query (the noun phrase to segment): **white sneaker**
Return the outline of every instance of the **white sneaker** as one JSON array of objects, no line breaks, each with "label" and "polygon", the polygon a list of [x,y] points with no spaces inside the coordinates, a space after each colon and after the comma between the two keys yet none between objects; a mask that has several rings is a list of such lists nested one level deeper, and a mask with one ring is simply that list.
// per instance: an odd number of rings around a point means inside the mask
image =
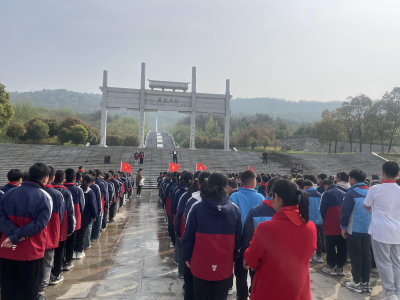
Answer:
[{"label": "white sneaker", "polygon": [[389,296],[385,296],[382,300],[398,300],[399,299],[396,294],[393,294]]},{"label": "white sneaker", "polygon": [[[361,282],[357,284],[352,280],[346,283],[346,287],[355,291],[355,292],[362,293],[363,291]],[[398,299],[396,295],[396,298],[392,298],[395,299]],[[391,299],[391,298],[387,298],[390,299]]]},{"label": "white sneaker", "polygon": [[81,259],[85,257],[85,256],[84,252],[78,252],[75,259]]},{"label": "white sneaker", "polygon": [[343,268],[337,268],[336,266],[335,271],[337,274],[337,275],[341,276],[345,276],[345,274],[343,270]]},{"label": "white sneaker", "polygon": [[232,295],[233,293],[233,289],[231,288],[230,290],[229,288],[228,295]]},{"label": "white sneaker", "polygon": [[175,247],[171,241],[170,246],[171,248],[175,248]]},{"label": "white sneaker", "polygon": [[318,256],[315,254],[316,255],[312,255],[314,256],[312,257],[314,261],[318,262],[319,263],[323,263],[323,261],[322,256]]},{"label": "white sneaker", "polygon": [[76,259],[77,253],[75,250],[73,253],[72,259]]},{"label": "white sneaker", "polygon": [[336,276],[337,274],[335,269],[328,266],[324,267],[323,268],[322,270],[324,270],[322,271],[330,275]]}]

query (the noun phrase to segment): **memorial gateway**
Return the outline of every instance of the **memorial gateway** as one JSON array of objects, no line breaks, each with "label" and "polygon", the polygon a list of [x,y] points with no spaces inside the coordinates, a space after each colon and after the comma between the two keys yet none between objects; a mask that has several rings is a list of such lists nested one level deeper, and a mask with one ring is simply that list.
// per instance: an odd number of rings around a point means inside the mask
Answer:
[{"label": "memorial gateway", "polygon": [[108,87],[108,73],[105,69],[103,73],[103,86],[99,88],[102,92],[101,135],[100,146],[105,147],[106,143],[107,110],[111,109],[118,109],[123,108],[140,112],[139,148],[144,148],[144,134],[145,112],[155,112],[159,110],[168,111],[177,111],[181,113],[191,114],[190,146],[189,150],[195,150],[195,127],[196,113],[206,113],[221,114],[225,115],[224,150],[229,150],[230,106],[230,82],[228,78],[226,81],[226,87],[225,94],[214,94],[198,93],[196,90],[196,67],[192,67],[192,72],[191,93],[186,92],[190,83],[149,80],[149,87],[152,89],[145,89],[145,73],[146,65],[142,62],[141,69],[141,85],[140,89]]}]

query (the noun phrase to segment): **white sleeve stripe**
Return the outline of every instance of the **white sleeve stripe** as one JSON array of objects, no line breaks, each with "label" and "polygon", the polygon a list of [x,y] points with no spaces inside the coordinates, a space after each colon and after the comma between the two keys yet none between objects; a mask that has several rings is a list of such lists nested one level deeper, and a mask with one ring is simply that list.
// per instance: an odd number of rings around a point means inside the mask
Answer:
[{"label": "white sleeve stripe", "polygon": [[177,207],[178,208],[180,203],[183,196],[187,194],[187,192],[185,192],[179,199]]},{"label": "white sleeve stripe", "polygon": [[186,226],[189,219],[191,212],[194,206],[195,206],[201,202],[201,200],[198,200],[194,203],[193,204],[188,213],[186,222],[185,223]]},{"label": "white sleeve stripe", "polygon": [[50,214],[49,218],[50,218],[53,210],[53,201],[51,197],[45,190],[41,189],[38,190],[42,191],[47,198],[49,202],[50,206]]}]

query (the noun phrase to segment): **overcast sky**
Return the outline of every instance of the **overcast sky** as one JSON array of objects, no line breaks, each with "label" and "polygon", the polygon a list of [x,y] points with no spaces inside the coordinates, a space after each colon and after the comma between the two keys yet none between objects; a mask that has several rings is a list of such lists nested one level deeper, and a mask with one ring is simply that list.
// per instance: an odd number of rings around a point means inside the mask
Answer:
[{"label": "overcast sky", "polygon": [[109,86],[140,88],[140,63],[147,62],[147,79],[191,82],[191,66],[197,66],[197,92],[224,93],[226,79],[231,79],[231,93],[236,97],[276,97],[291,100],[344,100],[348,96],[364,93],[373,99],[378,99],[387,91],[400,84],[400,0],[225,0],[61,0],[1,0],[0,8],[0,82],[6,85],[9,91],[28,91],[59,88],[82,92],[99,93],[103,70],[109,70]]}]

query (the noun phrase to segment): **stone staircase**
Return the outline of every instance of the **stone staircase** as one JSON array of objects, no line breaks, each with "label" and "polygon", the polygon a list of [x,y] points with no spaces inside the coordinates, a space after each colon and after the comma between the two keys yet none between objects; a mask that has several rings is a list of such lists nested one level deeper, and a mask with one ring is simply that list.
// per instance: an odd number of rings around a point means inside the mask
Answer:
[{"label": "stone staircase", "polygon": [[[98,168],[105,170],[119,170],[121,161],[129,163],[133,166],[134,176],[139,167],[143,168],[143,174],[146,179],[144,188],[156,188],[156,180],[160,172],[168,170],[168,166],[172,159],[172,149],[164,148],[144,148],[145,155],[144,164],[136,167],[133,156],[136,150],[141,150],[135,147],[105,147],[91,146],[87,147],[71,146],[11,144],[0,144],[0,185],[4,185],[7,181],[6,174],[11,168],[17,168],[26,172],[34,162],[42,162],[52,166],[57,169],[65,169],[71,167],[77,170],[79,165],[83,165],[86,170]],[[204,164],[211,171],[217,171],[227,173],[238,173],[251,165],[256,172],[288,174],[292,164],[301,164],[305,173],[316,173],[324,172],[330,175],[340,170],[350,170],[354,168],[360,168],[369,176],[373,174],[380,174],[381,166],[384,161],[378,157],[370,153],[342,154],[291,154],[269,153],[269,166],[263,166],[260,152],[231,151],[200,149],[192,151],[180,148],[179,150],[178,162],[181,166],[180,170],[186,169],[194,171],[196,163]],[[104,156],[111,156],[111,164],[104,164]]]}]

